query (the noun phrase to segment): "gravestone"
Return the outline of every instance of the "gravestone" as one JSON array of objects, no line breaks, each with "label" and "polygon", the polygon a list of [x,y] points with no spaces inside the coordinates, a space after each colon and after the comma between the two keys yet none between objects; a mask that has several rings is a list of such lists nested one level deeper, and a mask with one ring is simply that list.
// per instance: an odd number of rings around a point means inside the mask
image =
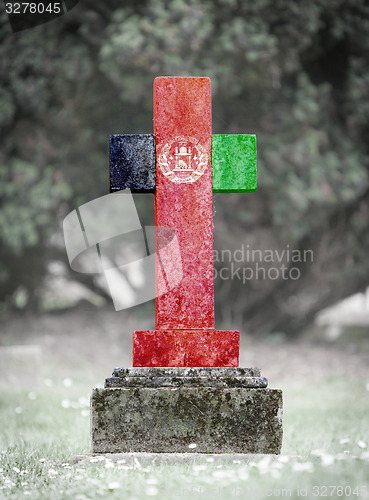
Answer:
[{"label": "gravestone", "polygon": [[174,229],[178,241],[181,255],[182,276],[176,287],[165,293],[166,283],[171,280],[161,269],[165,269],[175,276],[176,268],[173,254],[167,249],[165,232],[156,231],[156,329],[133,332],[133,368],[115,368],[112,377],[106,379],[104,388],[94,390],[91,399],[91,419],[92,451],[97,453],[134,452],[280,453],[282,441],[282,391],[267,388],[267,380],[261,376],[259,368],[239,368],[239,331],[215,330],[214,317],[213,257],[213,192],[252,192],[256,190],[256,139],[254,135],[212,135],[211,120],[211,87],[209,78],[175,77],[158,77],[154,83],[154,135],[112,135],[110,146],[110,169],[111,191],[129,188],[134,192],[155,192],[155,226]]}]

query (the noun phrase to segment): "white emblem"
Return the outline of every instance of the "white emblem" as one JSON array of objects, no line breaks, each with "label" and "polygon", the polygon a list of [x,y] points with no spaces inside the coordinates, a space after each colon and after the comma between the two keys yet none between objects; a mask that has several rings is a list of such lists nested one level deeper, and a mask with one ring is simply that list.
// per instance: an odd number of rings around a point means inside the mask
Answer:
[{"label": "white emblem", "polygon": [[175,183],[190,183],[194,182],[202,176],[207,167],[208,161],[208,155],[204,148],[199,143],[197,139],[189,137],[179,136],[164,145],[159,153],[157,162],[160,167],[163,174],[171,181]]}]

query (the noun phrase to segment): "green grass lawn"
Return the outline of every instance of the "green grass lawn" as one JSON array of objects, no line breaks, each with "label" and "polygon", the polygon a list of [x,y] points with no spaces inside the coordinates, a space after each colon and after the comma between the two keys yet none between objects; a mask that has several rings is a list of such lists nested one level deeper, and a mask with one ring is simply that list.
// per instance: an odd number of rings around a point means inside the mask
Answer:
[{"label": "green grass lawn", "polygon": [[187,498],[214,499],[287,497],[292,498],[369,498],[369,394],[366,380],[342,378],[328,379],[310,386],[306,381],[281,385],[284,392],[284,442],[282,454],[278,459],[271,457],[257,457],[249,463],[222,463],[212,456],[203,456],[190,465],[141,463],[139,459],[128,463],[122,461],[115,463],[109,459],[86,461],[72,465],[70,460],[74,455],[90,453],[88,402],[90,387],[80,386],[44,388],[36,391],[4,390],[0,391],[0,498],[63,499],[81,500],[90,498],[115,499],[137,499],[153,497],[164,499]]}]

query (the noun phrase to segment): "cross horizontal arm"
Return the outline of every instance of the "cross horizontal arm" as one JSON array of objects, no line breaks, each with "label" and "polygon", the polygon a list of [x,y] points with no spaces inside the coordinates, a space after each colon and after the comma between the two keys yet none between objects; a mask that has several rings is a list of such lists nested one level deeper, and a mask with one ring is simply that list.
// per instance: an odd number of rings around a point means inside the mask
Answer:
[{"label": "cross horizontal arm", "polygon": [[[212,171],[213,193],[241,192],[245,193],[257,191],[257,173],[256,136],[251,134],[217,134],[212,136]],[[154,193],[156,188],[155,143],[155,136],[151,134],[118,134],[110,136],[110,192],[129,188],[133,192],[147,192]]]},{"label": "cross horizontal arm", "polygon": [[110,192],[128,188],[133,192],[155,192],[156,184],[155,149],[155,136],[152,134],[117,134],[110,136]]},{"label": "cross horizontal arm", "polygon": [[237,192],[244,193],[257,191],[257,166],[256,143],[256,135],[248,134],[228,134],[222,135],[212,134],[212,170],[213,192],[218,193],[224,193]]}]

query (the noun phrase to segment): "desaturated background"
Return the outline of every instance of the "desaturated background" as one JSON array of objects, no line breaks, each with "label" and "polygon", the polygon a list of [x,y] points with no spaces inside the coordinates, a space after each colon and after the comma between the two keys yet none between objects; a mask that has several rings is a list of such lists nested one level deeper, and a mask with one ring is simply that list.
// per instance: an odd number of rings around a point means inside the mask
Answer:
[{"label": "desaturated background", "polygon": [[[154,327],[154,301],[117,313],[100,277],[71,271],[63,242],[62,221],[71,210],[109,192],[108,153],[109,133],[152,133],[152,87],[155,76],[209,76],[212,82],[213,108],[213,133],[257,133],[258,142],[258,189],[257,193],[215,195],[214,244],[217,254],[215,269],[248,268],[247,279],[215,279],[216,327],[238,329],[253,342],[262,336],[275,343],[310,335],[315,340],[337,341],[346,338],[352,349],[363,349],[369,332],[368,303],[365,292],[369,282],[368,250],[369,246],[369,8],[364,0],[310,0],[299,3],[286,0],[160,0],[96,1],[81,0],[73,10],[52,22],[17,33],[12,33],[4,10],[0,16],[0,315],[0,345],[5,346],[35,343],[35,335],[42,333],[44,345],[52,352],[57,344],[65,362],[78,364],[84,354],[96,371],[100,358],[118,356],[129,365],[131,330]],[[153,223],[153,195],[135,196],[142,224]],[[349,301],[317,316],[323,310],[348,297]],[[128,287],[136,287],[133,277],[121,276]]]}]

